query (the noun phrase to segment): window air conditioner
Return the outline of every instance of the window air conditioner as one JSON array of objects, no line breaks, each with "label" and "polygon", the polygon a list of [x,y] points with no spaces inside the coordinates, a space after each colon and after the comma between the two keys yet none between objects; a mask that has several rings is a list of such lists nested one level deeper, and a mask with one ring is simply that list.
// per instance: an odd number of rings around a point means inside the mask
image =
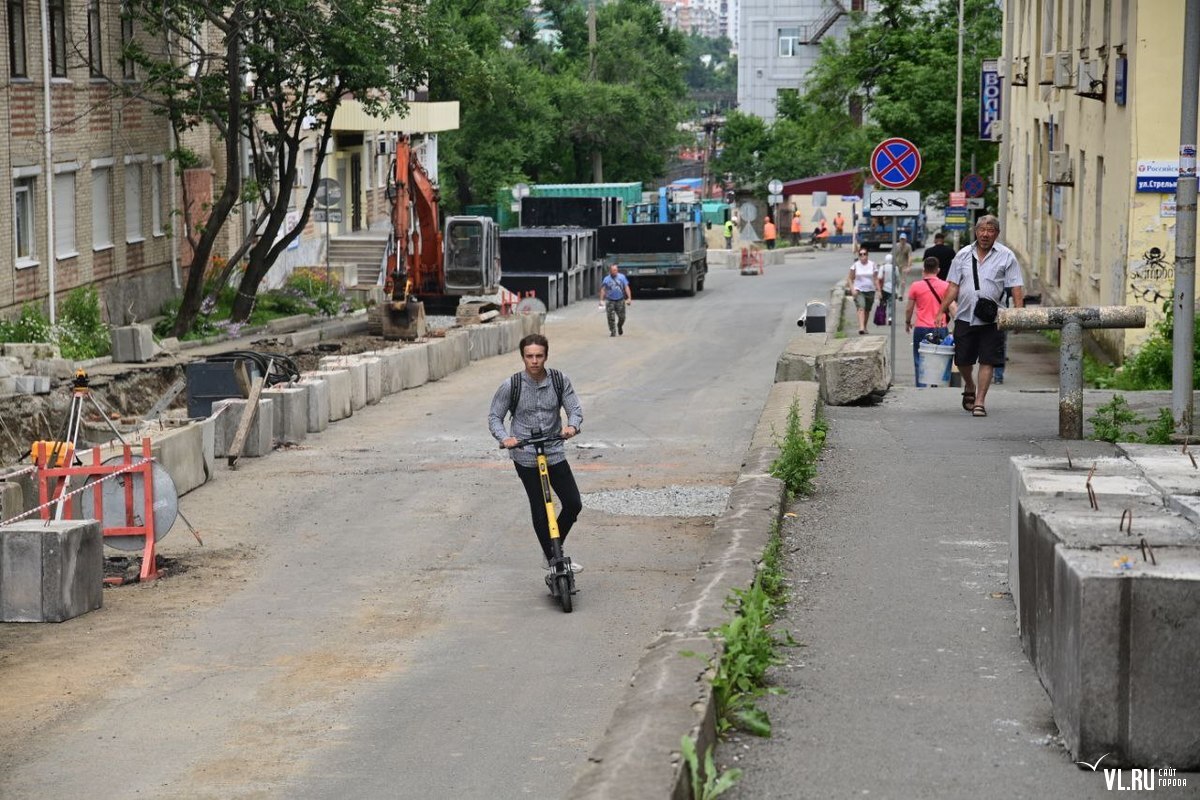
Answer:
[{"label": "window air conditioner", "polygon": [[1074,84],[1072,72],[1072,62],[1071,53],[1067,52],[1060,52],[1055,54],[1054,59],[1054,64],[1053,83],[1056,88],[1074,88]]},{"label": "window air conditioner", "polygon": [[1073,185],[1072,163],[1068,151],[1050,151],[1047,177],[1045,183],[1053,185]]},{"label": "window air conditioner", "polygon": [[1029,59],[1027,56],[1023,57],[1018,56],[1013,58],[1010,83],[1014,86],[1026,86],[1028,83],[1028,65]]},{"label": "window air conditioner", "polygon": [[1048,54],[1044,54],[1041,60],[1041,67],[1038,81],[1039,85],[1053,85],[1054,69],[1055,58],[1053,53]]},{"label": "window air conditioner", "polygon": [[1103,62],[1098,59],[1093,60],[1085,59],[1080,61],[1076,78],[1076,94],[1085,97],[1103,99],[1105,95],[1105,83],[1103,75]]}]

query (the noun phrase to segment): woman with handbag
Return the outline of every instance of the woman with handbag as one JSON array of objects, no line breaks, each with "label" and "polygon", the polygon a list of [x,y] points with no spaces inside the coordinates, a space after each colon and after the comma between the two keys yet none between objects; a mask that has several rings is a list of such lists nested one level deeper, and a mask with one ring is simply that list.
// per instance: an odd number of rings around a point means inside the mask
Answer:
[{"label": "woman with handbag", "polygon": [[[954,326],[955,363],[959,368],[963,382],[962,407],[976,417],[987,417],[986,396],[992,381],[995,367],[1004,365],[1005,355],[1003,336],[997,325],[998,303],[1005,289],[1010,289],[1014,307],[1021,308],[1024,304],[1023,278],[1020,266],[1012,250],[997,242],[1000,229],[999,221],[995,216],[985,215],[979,219],[975,229],[976,241],[964,247],[956,254],[947,277],[948,286],[938,311],[939,315],[947,313],[954,302],[958,303]],[[979,366],[977,381],[973,369],[977,362]]]},{"label": "woman with handbag", "polygon": [[869,259],[869,253],[865,247],[860,247],[857,260],[851,265],[847,280],[847,284],[851,289],[857,313],[859,332],[861,336],[867,334],[867,323],[871,309],[874,303],[876,289],[879,285],[878,266]]}]

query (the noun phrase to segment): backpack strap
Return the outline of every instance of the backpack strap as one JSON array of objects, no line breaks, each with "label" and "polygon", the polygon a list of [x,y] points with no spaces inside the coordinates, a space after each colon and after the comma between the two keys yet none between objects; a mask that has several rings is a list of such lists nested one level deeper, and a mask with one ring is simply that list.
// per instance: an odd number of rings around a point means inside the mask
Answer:
[{"label": "backpack strap", "polygon": [[[510,417],[514,417],[521,394],[522,382],[522,372],[516,372],[510,378],[509,386],[510,390],[510,395],[508,409]],[[565,378],[561,372],[549,367],[548,372],[557,396],[559,406],[561,407],[565,390]]]},{"label": "backpack strap", "polygon": [[552,368],[548,370],[556,393],[559,406],[561,407],[565,390],[565,379],[560,371]]}]

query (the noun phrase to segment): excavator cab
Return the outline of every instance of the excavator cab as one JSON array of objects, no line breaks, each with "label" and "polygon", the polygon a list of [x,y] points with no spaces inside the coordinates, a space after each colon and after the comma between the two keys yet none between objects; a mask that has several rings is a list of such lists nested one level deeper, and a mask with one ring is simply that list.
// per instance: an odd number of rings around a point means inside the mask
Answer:
[{"label": "excavator cab", "polygon": [[495,221],[487,217],[469,216],[457,216],[446,219],[444,238],[444,270],[446,295],[483,295],[495,293],[499,285],[499,260],[497,227]]}]

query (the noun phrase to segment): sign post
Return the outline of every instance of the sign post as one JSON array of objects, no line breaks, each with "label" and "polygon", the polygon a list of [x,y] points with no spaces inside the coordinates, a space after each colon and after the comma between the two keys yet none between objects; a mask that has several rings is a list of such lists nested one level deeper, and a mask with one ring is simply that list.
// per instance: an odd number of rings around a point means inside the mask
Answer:
[{"label": "sign post", "polygon": [[[877,183],[888,189],[902,189],[912,183],[920,173],[922,164],[920,153],[913,143],[903,138],[893,137],[882,141],[873,151],[870,162],[871,172]],[[897,317],[895,310],[898,287],[893,279],[893,290],[889,304],[888,315],[891,322],[891,383],[894,383],[896,354],[896,326],[894,322]],[[904,198],[892,197],[894,205],[886,207],[888,198],[884,197],[880,202],[884,203],[890,219],[893,248],[897,241],[897,211],[904,210],[899,203]],[[876,196],[890,193],[873,192],[870,201],[871,210],[876,208]],[[914,217],[919,208],[919,195],[912,209]],[[905,276],[900,276],[902,285]],[[910,194],[896,192],[891,194]],[[899,268],[893,264],[893,270]]]}]

